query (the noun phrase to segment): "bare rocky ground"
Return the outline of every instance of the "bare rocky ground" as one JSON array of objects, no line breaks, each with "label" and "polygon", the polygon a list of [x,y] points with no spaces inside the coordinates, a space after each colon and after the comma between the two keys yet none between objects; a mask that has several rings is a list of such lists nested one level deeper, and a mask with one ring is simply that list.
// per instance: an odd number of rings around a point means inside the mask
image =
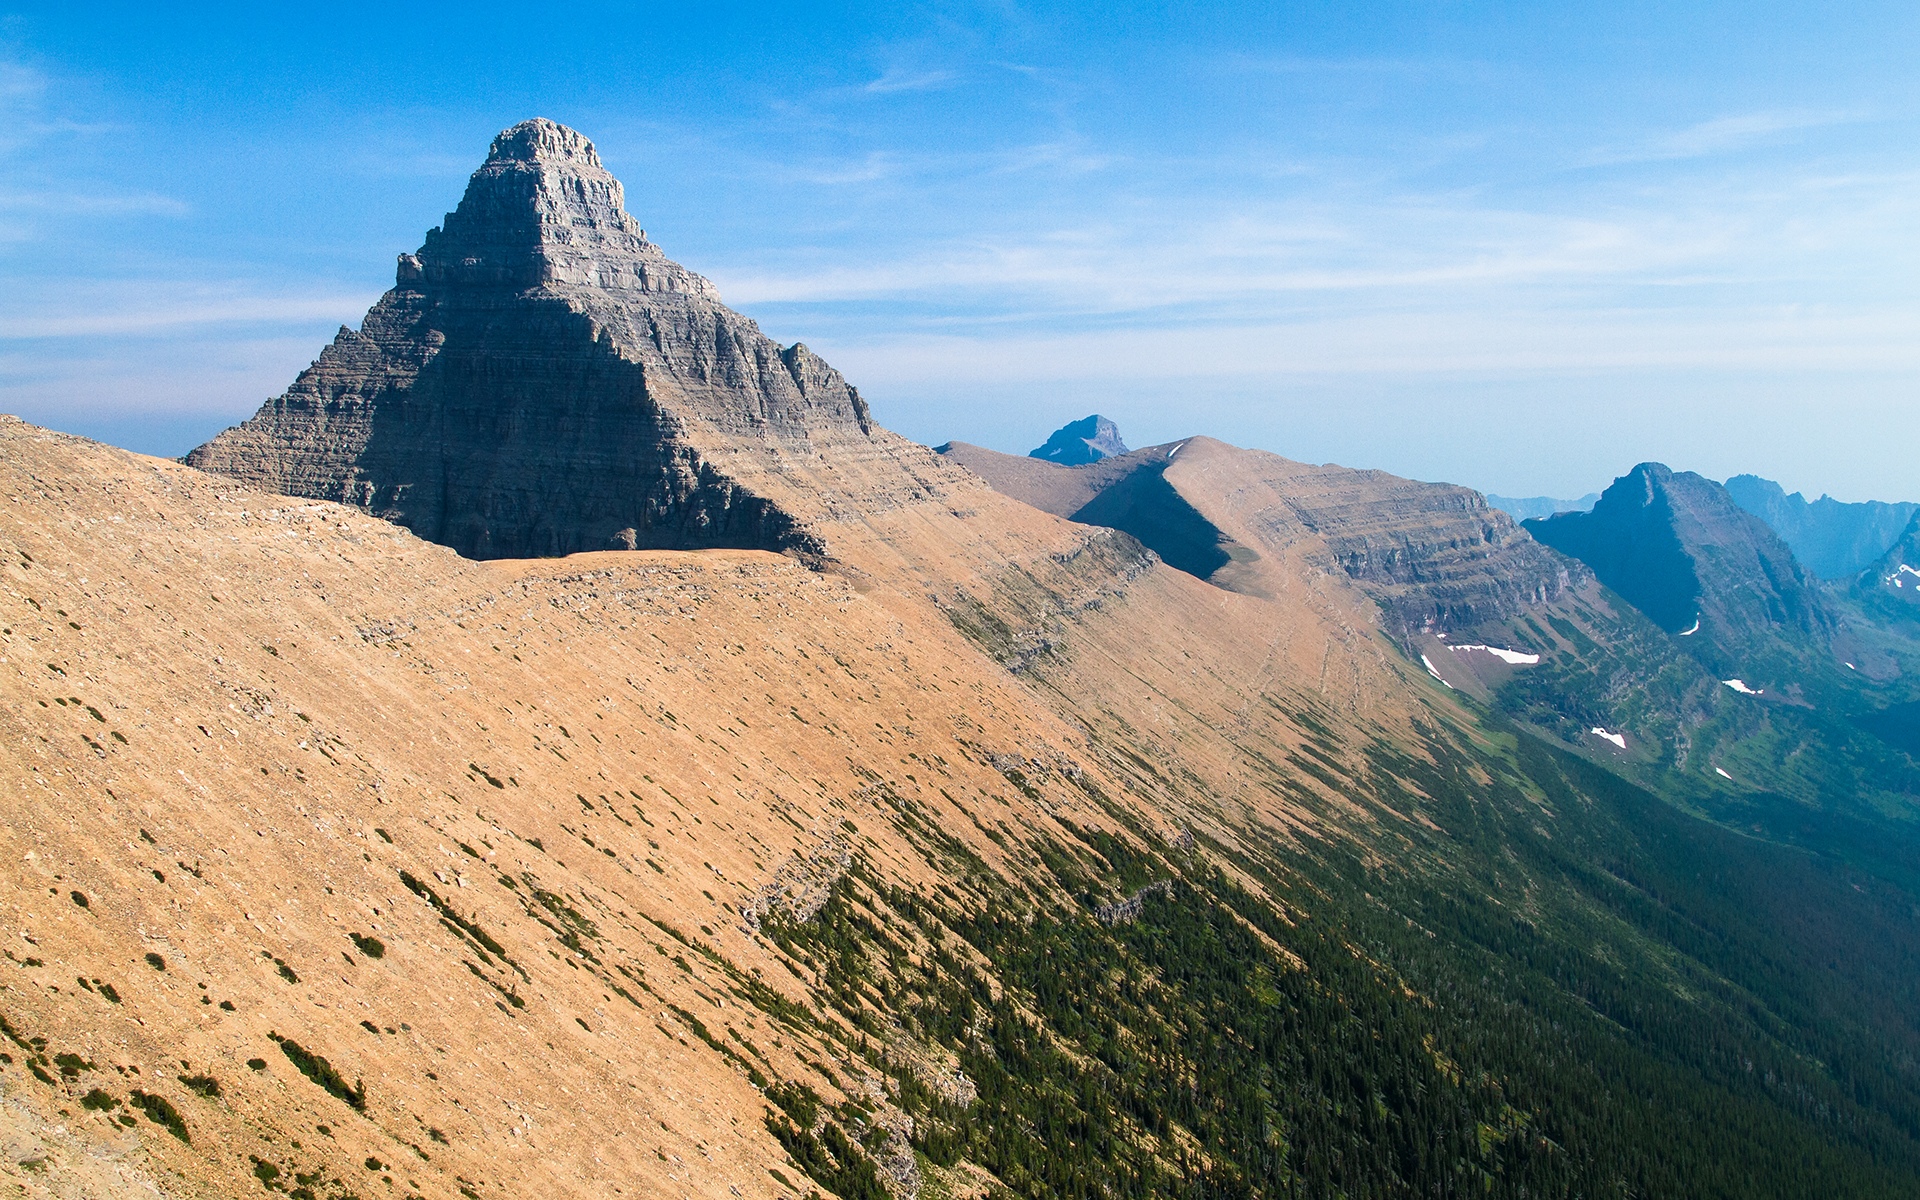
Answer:
[{"label": "bare rocky ground", "polygon": [[[7,855],[0,1114],[8,1179],[27,1195],[241,1195],[267,1188],[310,1196],[791,1195],[804,1181],[763,1127],[759,1082],[802,1079],[830,1097],[866,1088],[837,1017],[820,1010],[809,1033],[776,1018],[782,1004],[810,1005],[811,973],[757,931],[770,912],[800,920],[855,855],[879,875],[925,892],[940,883],[903,829],[903,812],[933,823],[1009,874],[1047,886],[1023,846],[1065,818],[1089,826],[1108,819],[1089,795],[1113,796],[1148,827],[1220,838],[1366,833],[1383,817],[1252,788],[1257,755],[1285,754],[1293,736],[1276,694],[1381,729],[1412,718],[1402,668],[1364,625],[1365,603],[1324,579],[1284,603],[1213,588],[1109,539],[978,489],[973,512],[899,510],[841,530],[830,571],[760,550],[596,552],[562,559],[473,562],[347,507],[265,494],[177,465],[8,421],[0,427],[0,533],[6,588],[0,655],[0,854]],[[887,1052],[941,1074],[936,1056],[894,1045]],[[968,612],[998,632],[962,636]],[[1026,664],[1010,674],[994,646]]]}]

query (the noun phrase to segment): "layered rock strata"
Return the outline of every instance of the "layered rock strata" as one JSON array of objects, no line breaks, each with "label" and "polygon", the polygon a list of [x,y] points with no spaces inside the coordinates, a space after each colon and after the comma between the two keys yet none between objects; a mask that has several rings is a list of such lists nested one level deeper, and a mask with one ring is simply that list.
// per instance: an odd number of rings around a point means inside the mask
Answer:
[{"label": "layered rock strata", "polygon": [[1338,572],[1378,604],[1390,635],[1405,646],[1420,633],[1486,630],[1560,597],[1592,579],[1582,568],[1544,549],[1472,489],[1406,480],[1383,472],[1306,464],[1202,437],[1153,447],[1071,468],[955,442],[940,449],[1006,494],[1061,516],[1127,531],[1174,565],[1226,589],[1264,596],[1286,590],[1290,578]]},{"label": "layered rock strata", "polygon": [[[732,547],[824,552],[820,523],[924,498],[963,479],[921,450],[875,427],[859,393],[805,345],[779,346],[749,319],[725,307],[709,281],[666,258],[623,207],[622,189],[584,136],[550,121],[533,119],[500,134],[456,210],[399,264],[395,283],[355,330],[345,328],[291,387],[246,422],[189,453],[186,462],[274,492],[350,503],[475,558],[546,556],[596,549]],[[821,483],[828,458],[841,477]]]}]

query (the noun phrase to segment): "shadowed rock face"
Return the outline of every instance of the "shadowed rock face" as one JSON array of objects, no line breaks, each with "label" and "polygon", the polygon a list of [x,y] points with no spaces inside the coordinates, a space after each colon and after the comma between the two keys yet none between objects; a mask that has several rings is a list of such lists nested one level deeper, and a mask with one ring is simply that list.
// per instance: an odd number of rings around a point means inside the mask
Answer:
[{"label": "shadowed rock face", "polygon": [[1692,472],[1674,472],[1662,464],[1646,463],[1614,482],[1590,513],[1566,513],[1524,523],[1538,540],[1588,564],[1599,578],[1669,632],[1685,633],[1698,621],[1699,644],[1735,653],[1773,635],[1824,644],[1836,625],[1814,579],[1800,566],[1787,546],[1763,521],[1739,508],[1723,487]]},{"label": "shadowed rock face", "polygon": [[360,331],[343,328],[314,364],[252,418],[187,455],[187,463],[282,493],[350,503],[476,558],[547,556],[597,549],[722,547],[817,551],[820,543],[799,516],[736,467],[745,447],[761,472],[785,459],[812,460],[831,448],[853,461],[871,456],[871,417],[856,391],[802,344],[782,348],[721,302],[709,281],[667,259],[623,209],[621,188],[582,135],[547,120],[531,120],[500,134],[458,206],[415,254],[400,257],[395,286],[369,311]]}]

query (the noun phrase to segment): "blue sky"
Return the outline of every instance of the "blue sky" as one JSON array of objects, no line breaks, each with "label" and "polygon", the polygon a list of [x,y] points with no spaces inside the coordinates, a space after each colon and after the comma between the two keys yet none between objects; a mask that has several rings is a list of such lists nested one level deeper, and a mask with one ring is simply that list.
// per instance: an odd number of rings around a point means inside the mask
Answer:
[{"label": "blue sky", "polygon": [[1920,7],[1894,4],[1566,3],[794,6],[312,6],[290,17],[264,7],[5,6],[0,0],[0,410],[150,452],[177,453],[257,407],[390,284],[393,259],[452,207],[496,130],[533,114],[565,121],[593,137],[652,237],[781,341],[804,340],[849,375],[888,426],[929,443],[956,438],[1021,452],[1090,410],[1113,416],[1134,445],[1201,432],[1280,453],[1523,494],[1580,495],[1647,458],[1721,477],[1749,470],[1844,499],[1920,499]]}]

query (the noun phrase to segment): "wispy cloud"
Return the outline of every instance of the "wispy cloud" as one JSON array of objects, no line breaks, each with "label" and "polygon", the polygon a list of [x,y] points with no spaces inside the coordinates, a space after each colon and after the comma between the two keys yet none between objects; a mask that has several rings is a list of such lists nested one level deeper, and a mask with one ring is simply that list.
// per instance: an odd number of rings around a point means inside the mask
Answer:
[{"label": "wispy cloud", "polygon": [[958,73],[951,70],[917,70],[901,67],[889,67],[878,77],[866,84],[862,90],[870,94],[884,94],[938,90],[952,85],[960,79]]},{"label": "wispy cloud", "polygon": [[36,191],[8,188],[0,191],[0,211],[99,215],[144,214],[177,217],[187,216],[191,211],[191,207],[175,198],[153,193],[87,193],[49,189]]},{"label": "wispy cloud", "polygon": [[299,295],[267,295],[243,285],[210,285],[198,282],[131,281],[76,288],[27,287],[17,290],[0,308],[0,342],[54,339],[180,335],[223,327],[288,325],[354,321],[365,311],[374,297],[363,294],[324,292]]},{"label": "wispy cloud", "polygon": [[773,171],[789,181],[829,187],[876,182],[899,176],[904,169],[900,161],[891,153],[874,151],[858,159],[802,165],[786,164],[775,166]]},{"label": "wispy cloud", "polygon": [[1503,375],[1634,370],[1695,370],[1876,372],[1920,370],[1920,310],[1812,313],[1769,308],[1704,315],[1645,309],[1497,310],[1469,312],[1375,312],[1258,323],[1029,333],[1014,329],[947,335],[932,333],[865,339],[817,339],[815,346],[866,388],[911,387],[933,377],[950,386],[1002,387],[1039,382],[1160,379],[1170,385],[1228,379],[1277,379],[1315,375],[1416,376],[1470,373]]},{"label": "wispy cloud", "polygon": [[1594,149],[1578,159],[1578,166],[1601,166],[1683,160],[1731,153],[1776,140],[1789,133],[1860,122],[1869,118],[1863,111],[1786,110],[1732,114],[1711,119],[1681,129],[1660,133],[1626,145]]}]

